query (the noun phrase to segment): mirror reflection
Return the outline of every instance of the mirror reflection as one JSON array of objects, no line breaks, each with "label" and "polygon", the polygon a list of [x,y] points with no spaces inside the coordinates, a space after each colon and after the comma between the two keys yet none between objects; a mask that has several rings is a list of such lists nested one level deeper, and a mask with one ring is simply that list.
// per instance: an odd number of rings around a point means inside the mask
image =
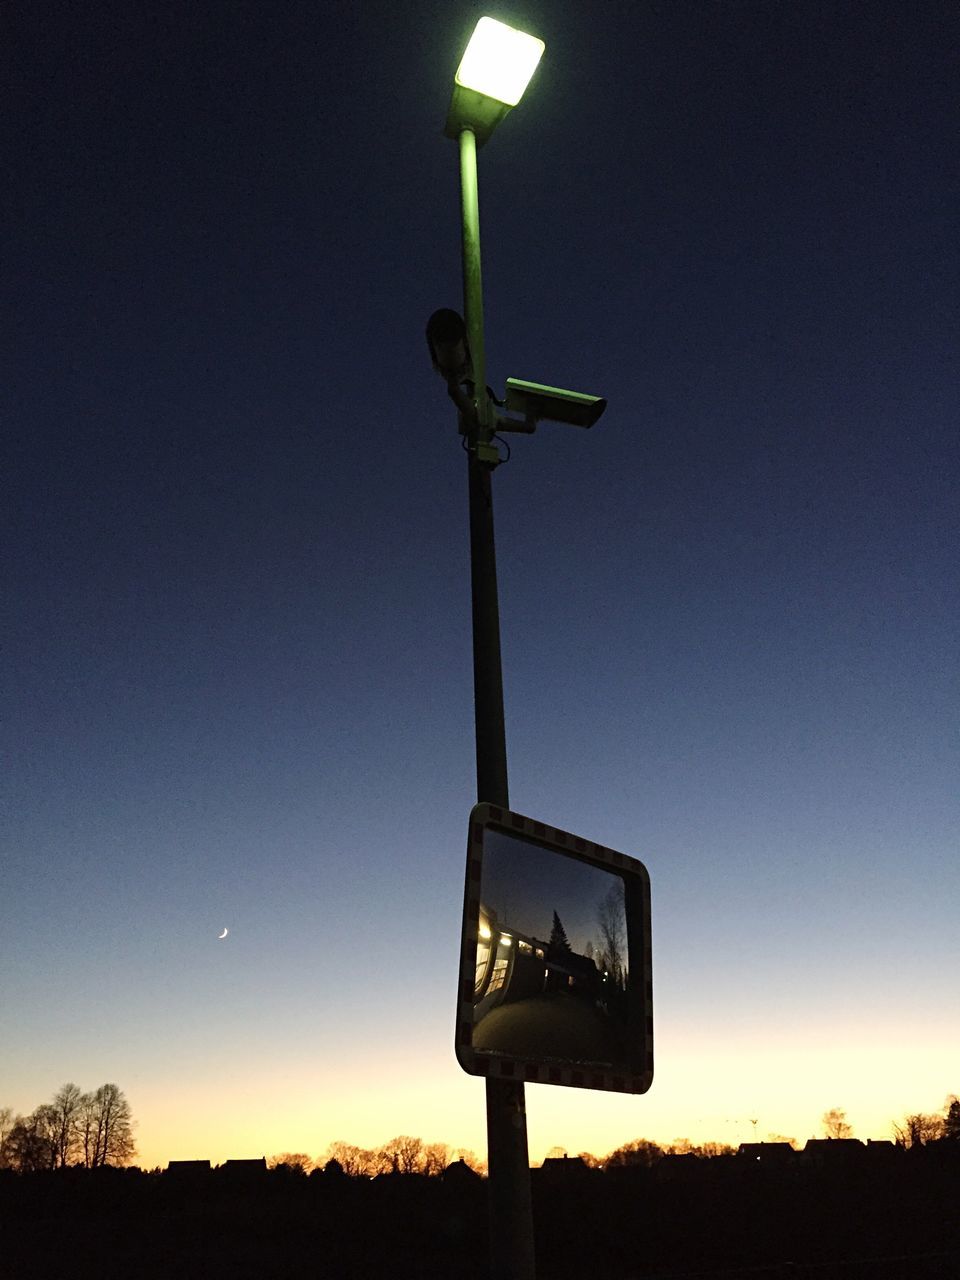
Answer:
[{"label": "mirror reflection", "polygon": [[516,1058],[621,1068],[629,1057],[628,1017],[630,975],[625,881],[622,875],[514,835],[488,828],[485,834],[473,1004],[473,1049],[479,1053],[498,1053]]}]

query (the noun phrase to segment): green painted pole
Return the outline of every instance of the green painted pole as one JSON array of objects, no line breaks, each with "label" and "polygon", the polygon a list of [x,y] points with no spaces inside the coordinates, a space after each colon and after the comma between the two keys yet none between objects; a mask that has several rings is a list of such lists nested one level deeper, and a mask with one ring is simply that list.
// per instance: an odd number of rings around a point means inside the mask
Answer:
[{"label": "green painted pole", "polygon": [[[492,428],[486,385],[476,146],[475,134],[466,128],[459,135],[461,190],[464,317],[472,360],[477,424],[471,431],[468,454],[477,783],[477,799],[508,808],[509,802],[491,478],[492,466],[478,458],[476,445],[491,440]],[[491,1277],[495,1280],[535,1280],[534,1236],[523,1082],[487,1078],[486,1091]]]}]

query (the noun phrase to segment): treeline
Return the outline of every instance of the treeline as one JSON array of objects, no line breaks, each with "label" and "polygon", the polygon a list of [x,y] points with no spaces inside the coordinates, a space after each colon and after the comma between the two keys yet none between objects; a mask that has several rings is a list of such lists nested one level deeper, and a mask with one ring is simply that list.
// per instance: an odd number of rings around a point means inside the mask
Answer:
[{"label": "treeline", "polygon": [[960,1099],[955,1095],[950,1095],[940,1113],[919,1113],[909,1114],[900,1122],[895,1122],[893,1126],[894,1137],[897,1144],[906,1149],[926,1145],[931,1142],[943,1140],[960,1141]]},{"label": "treeline", "polygon": [[27,1116],[15,1115],[9,1107],[0,1108],[0,1167],[21,1172],[36,1172],[78,1165],[91,1169],[110,1165],[121,1166],[127,1164],[135,1153],[132,1112],[126,1097],[116,1084],[106,1083],[91,1092],[85,1092],[72,1082],[60,1087],[50,1102],[42,1104]]},{"label": "treeline", "polygon": [[[370,1178],[389,1173],[412,1173],[429,1176],[442,1174],[451,1162],[462,1161],[476,1173],[486,1174],[486,1163],[471,1151],[451,1148],[442,1143],[425,1143],[420,1138],[402,1135],[376,1148],[364,1148],[342,1141],[334,1141],[316,1162],[306,1153],[282,1153],[269,1158],[268,1167],[275,1169],[285,1168],[296,1174],[306,1175],[313,1171],[345,1174],[353,1177]],[[640,1138],[625,1143],[602,1157],[583,1150],[576,1157],[591,1169],[611,1169],[630,1166],[651,1167],[664,1157],[682,1155],[705,1159],[733,1155],[736,1149],[728,1144],[709,1141],[697,1145],[684,1137],[666,1145]],[[908,1149],[940,1140],[960,1140],[960,1099],[955,1095],[949,1095],[940,1113],[914,1113],[892,1123],[892,1139],[898,1147]],[[824,1113],[821,1121],[824,1137],[845,1140],[855,1135],[843,1109],[833,1108]],[[799,1145],[795,1138],[770,1132],[765,1141],[790,1145],[796,1149]],[[547,1152],[546,1159],[565,1157],[571,1154],[558,1145]]]},{"label": "treeline", "polygon": [[[69,1082],[61,1087],[50,1102],[40,1105],[29,1116],[15,1115],[9,1107],[0,1108],[0,1169],[33,1172],[76,1166],[90,1168],[127,1165],[135,1153],[132,1112],[126,1097],[116,1084],[105,1084],[90,1093]],[[429,1177],[441,1176],[452,1164],[461,1164],[476,1174],[486,1175],[486,1162],[469,1150],[402,1134],[375,1148],[365,1148],[340,1140],[332,1142],[317,1161],[303,1151],[273,1154],[267,1167],[303,1176],[313,1172],[369,1179],[386,1174],[414,1174]],[[681,1155],[707,1159],[735,1154],[732,1145],[716,1142],[694,1143],[683,1137],[667,1145],[640,1138],[622,1144],[602,1157],[583,1150],[576,1155],[589,1169],[653,1166],[665,1157]],[[960,1142],[960,1098],[950,1094],[939,1113],[912,1113],[892,1123],[892,1137],[897,1146],[908,1150],[941,1141]],[[834,1139],[850,1138],[855,1133],[843,1110],[835,1107],[822,1115],[824,1136]],[[766,1141],[799,1146],[795,1139],[771,1132]],[[547,1160],[571,1154],[560,1146],[547,1151]]]},{"label": "treeline", "polygon": [[[364,1148],[342,1141],[334,1141],[315,1162],[307,1153],[278,1153],[267,1160],[268,1170],[284,1170],[296,1175],[307,1175],[314,1172],[368,1179],[387,1174],[415,1174],[428,1177],[441,1175],[453,1164],[462,1163],[474,1173],[485,1176],[488,1165],[471,1150],[451,1147],[439,1142],[428,1143],[417,1137],[401,1135],[375,1148]],[[665,1155],[690,1154],[704,1158],[735,1153],[733,1147],[718,1143],[692,1144],[687,1138],[662,1146],[644,1139],[622,1145],[602,1158],[585,1151],[577,1156],[590,1168],[596,1169],[631,1164],[652,1164]],[[547,1151],[546,1159],[566,1157],[569,1153],[560,1146]]]},{"label": "treeline", "polygon": [[370,1178],[393,1173],[439,1176],[453,1163],[461,1162],[476,1174],[486,1174],[486,1163],[468,1149],[451,1147],[442,1142],[425,1142],[419,1137],[400,1135],[375,1148],[364,1148],[342,1141],[331,1142],[322,1157],[315,1161],[306,1153],[281,1153],[270,1158],[267,1163],[270,1169],[285,1169],[295,1174],[305,1175],[315,1170],[334,1175],[339,1174],[361,1178]]}]

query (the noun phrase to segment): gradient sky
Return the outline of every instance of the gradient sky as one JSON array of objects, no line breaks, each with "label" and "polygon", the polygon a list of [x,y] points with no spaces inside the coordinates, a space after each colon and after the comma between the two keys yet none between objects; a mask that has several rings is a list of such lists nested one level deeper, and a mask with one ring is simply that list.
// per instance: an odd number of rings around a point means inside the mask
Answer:
[{"label": "gradient sky", "polygon": [[960,268],[955,5],[748,0],[535,3],[506,9],[412,3],[28,3],[6,16],[3,130],[4,707],[5,791],[0,903],[0,1103],[30,1111],[64,1082],[118,1082],[133,1105],[141,1163],[322,1150],[335,1138],[370,1146],[401,1132],[484,1150],[484,1087],[457,1068],[453,1037],[467,815],[475,799],[465,466],[452,409],[428,363],[423,327],[435,307],[460,305],[457,148],[441,134],[455,66],[474,19],[486,11],[542,36],[547,52],[526,97],[479,155],[489,377],[498,389],[510,375],[606,395],[610,408],[592,432],[543,425],[495,475],[511,799],[515,809],[643,859],[652,877],[656,1078],[643,1098],[536,1086],[527,1089],[531,1159],[553,1145],[604,1152],[624,1141],[818,1135],[823,1111],[842,1106],[859,1136],[889,1136],[891,1121],[960,1092],[957,449]]}]

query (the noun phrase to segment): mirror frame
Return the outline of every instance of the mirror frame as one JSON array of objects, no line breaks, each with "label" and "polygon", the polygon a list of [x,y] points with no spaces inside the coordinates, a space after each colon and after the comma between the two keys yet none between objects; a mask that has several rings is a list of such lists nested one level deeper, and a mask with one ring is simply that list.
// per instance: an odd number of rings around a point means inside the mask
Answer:
[{"label": "mirror frame", "polygon": [[[637,1094],[647,1092],[653,1080],[653,1041],[650,882],[647,870],[639,860],[499,806],[479,802],[470,812],[461,941],[455,1050],[458,1063],[467,1074],[537,1083]],[[632,1000],[626,1032],[636,1047],[635,1066],[625,1070],[597,1068],[589,1065],[515,1057],[491,1051],[478,1052],[472,1047],[474,994],[485,834],[489,830],[519,837],[543,848],[622,876],[627,884],[627,938]]]}]

